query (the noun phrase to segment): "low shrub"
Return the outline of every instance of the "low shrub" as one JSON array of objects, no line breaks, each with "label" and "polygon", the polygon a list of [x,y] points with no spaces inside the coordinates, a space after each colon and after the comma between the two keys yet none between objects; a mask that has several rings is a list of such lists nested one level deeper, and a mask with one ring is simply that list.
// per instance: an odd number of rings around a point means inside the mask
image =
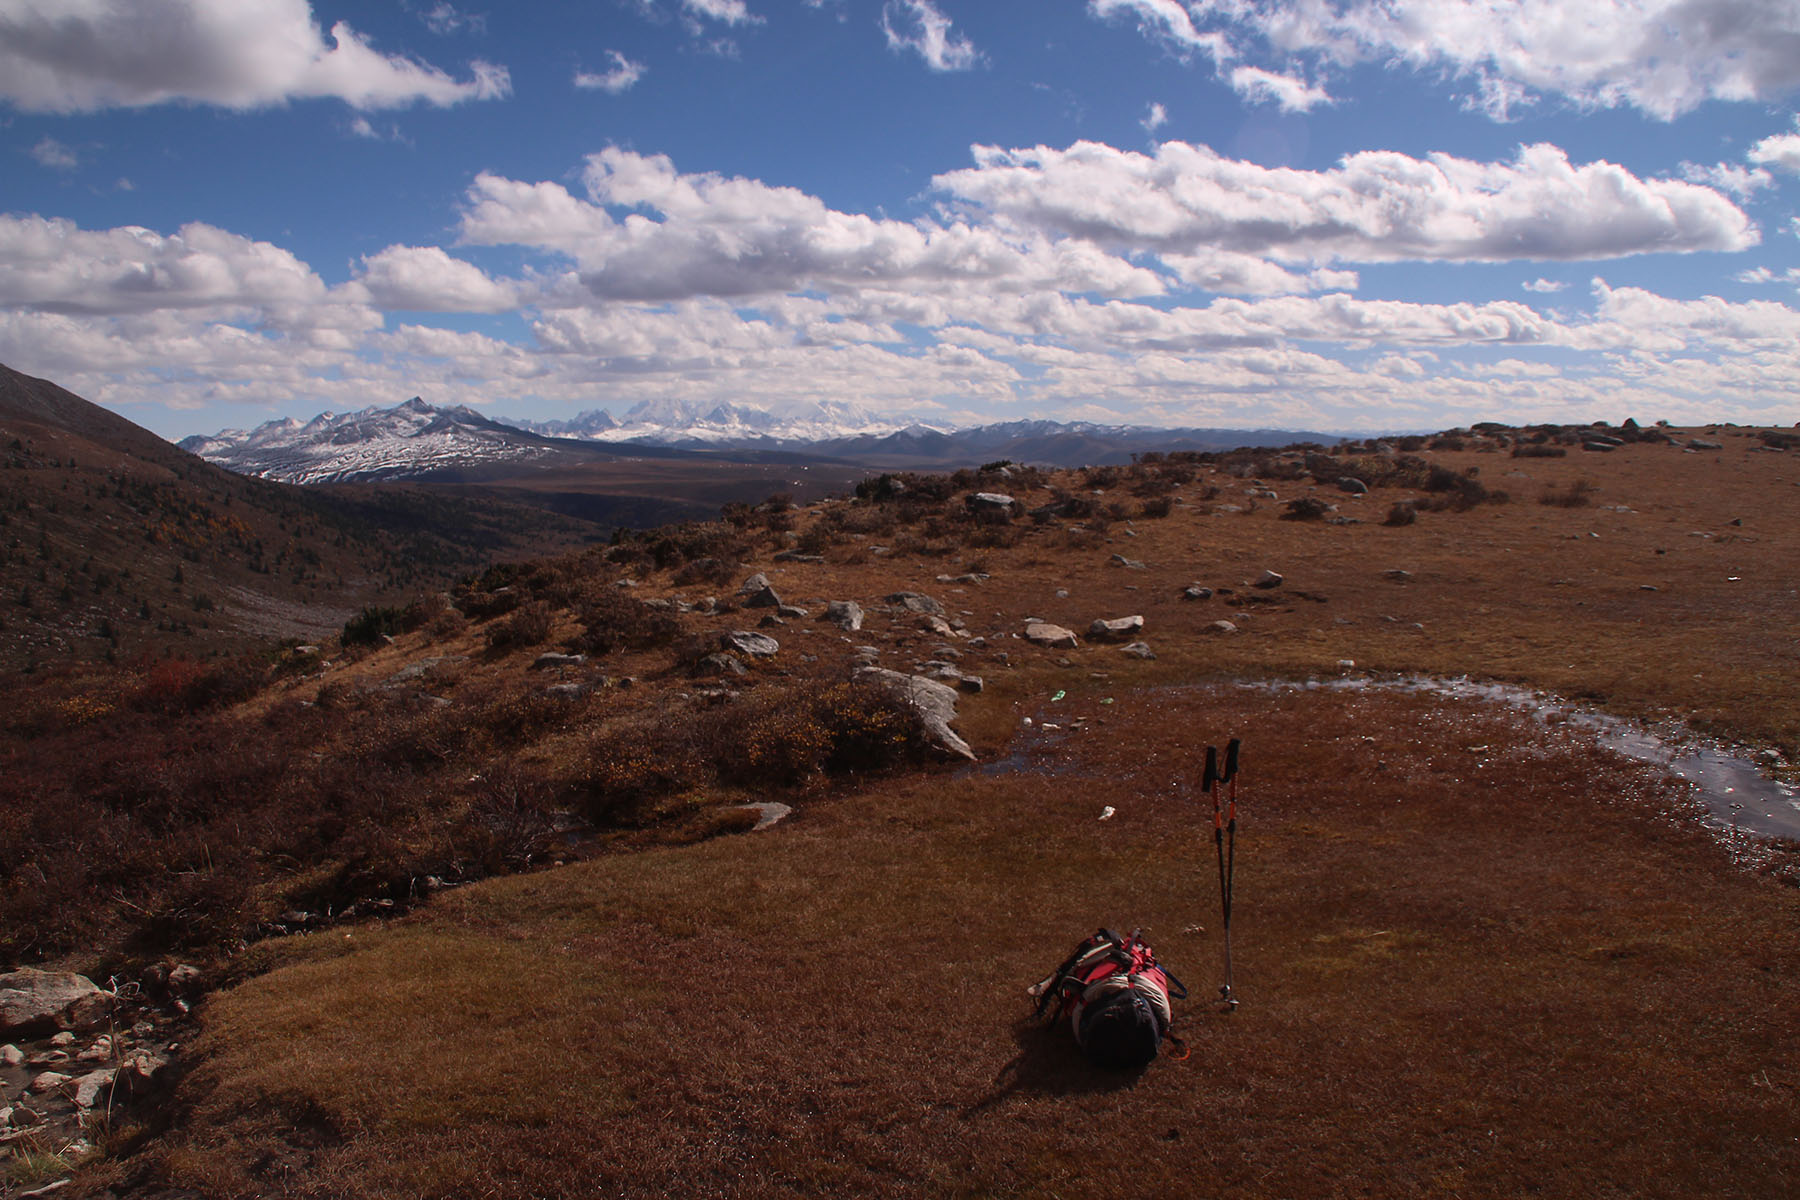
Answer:
[{"label": "low shrub", "polygon": [[394,636],[407,631],[409,627],[407,615],[402,609],[388,606],[370,606],[364,608],[344,625],[340,637],[341,643],[346,647],[374,645],[379,644],[385,636]]},{"label": "low shrub", "polygon": [[534,600],[489,628],[486,635],[487,646],[492,651],[501,652],[540,645],[549,637],[552,626],[552,615],[548,604]]},{"label": "low shrub", "polygon": [[1402,500],[1394,502],[1383,521],[1383,526],[1394,527],[1400,527],[1415,524],[1417,517],[1417,506],[1411,500]]},{"label": "low shrub", "polygon": [[1584,479],[1578,479],[1560,488],[1554,485],[1547,486],[1537,499],[1541,505],[1570,509],[1591,505],[1591,498],[1596,489],[1591,481]]}]

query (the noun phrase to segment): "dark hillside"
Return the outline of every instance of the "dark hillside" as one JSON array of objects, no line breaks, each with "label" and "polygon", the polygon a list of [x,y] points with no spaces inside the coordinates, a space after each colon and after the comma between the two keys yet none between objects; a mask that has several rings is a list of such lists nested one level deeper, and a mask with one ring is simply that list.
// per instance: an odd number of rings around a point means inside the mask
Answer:
[{"label": "dark hillside", "polygon": [[595,525],[493,497],[464,499],[405,490],[316,492],[232,474],[183,451],[129,421],[50,383],[0,366],[0,669],[29,669],[145,655],[210,655],[285,636],[312,641],[338,628],[359,606],[386,596],[441,586],[495,558],[574,546],[603,534]]}]

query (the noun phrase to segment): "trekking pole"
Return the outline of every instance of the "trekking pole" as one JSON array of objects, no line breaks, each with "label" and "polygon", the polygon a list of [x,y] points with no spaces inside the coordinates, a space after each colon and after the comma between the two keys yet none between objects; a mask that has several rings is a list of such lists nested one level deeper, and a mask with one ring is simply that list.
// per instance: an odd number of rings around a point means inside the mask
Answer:
[{"label": "trekking pole", "polygon": [[[1240,739],[1234,738],[1228,743],[1223,773],[1219,768],[1216,747],[1208,746],[1204,771],[1204,786],[1213,801],[1215,845],[1218,865],[1224,933],[1225,982],[1220,989],[1221,1000],[1229,1011],[1239,1004],[1233,993],[1231,951],[1231,917],[1235,862],[1235,840],[1237,781]],[[1225,804],[1221,804],[1220,792],[1222,784],[1229,784],[1229,791]]]}]

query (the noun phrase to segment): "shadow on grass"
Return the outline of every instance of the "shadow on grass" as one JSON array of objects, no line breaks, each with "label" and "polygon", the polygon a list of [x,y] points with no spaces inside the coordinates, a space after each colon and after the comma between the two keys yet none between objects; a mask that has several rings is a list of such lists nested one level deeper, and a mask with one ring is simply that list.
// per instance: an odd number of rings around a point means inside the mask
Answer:
[{"label": "shadow on grass", "polygon": [[1013,1095],[1021,1092],[1057,1096],[1116,1091],[1134,1086],[1146,1068],[1108,1071],[1086,1060],[1062,1020],[1046,1021],[1030,1016],[1016,1022],[1012,1031],[1019,1052],[995,1075],[991,1092],[965,1109],[963,1116],[968,1118],[998,1107]]}]

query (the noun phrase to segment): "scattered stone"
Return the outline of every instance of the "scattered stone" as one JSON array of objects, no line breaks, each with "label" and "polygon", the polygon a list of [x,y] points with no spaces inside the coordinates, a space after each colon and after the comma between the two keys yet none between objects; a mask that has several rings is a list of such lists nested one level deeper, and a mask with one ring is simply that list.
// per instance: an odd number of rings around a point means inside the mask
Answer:
[{"label": "scattered stone", "polygon": [[874,682],[888,690],[890,694],[911,704],[918,714],[934,745],[955,756],[973,760],[975,755],[966,742],[949,727],[956,718],[957,691],[945,684],[932,680],[875,667],[862,667],[856,673],[856,677]]},{"label": "scattered stone", "polygon": [[1112,619],[1096,619],[1089,625],[1088,634],[1090,640],[1100,641],[1129,639],[1142,632],[1144,625],[1144,618],[1141,614]]},{"label": "scattered stone", "polygon": [[718,639],[723,649],[755,657],[773,657],[779,650],[779,644],[773,637],[746,630],[735,630],[722,633]]},{"label": "scattered stone", "polygon": [[969,496],[966,503],[969,510],[976,513],[999,512],[1012,513],[1018,502],[1012,497],[1003,493],[978,492]]},{"label": "scattered stone", "polygon": [[1212,588],[1195,583],[1190,585],[1184,589],[1181,595],[1182,599],[1190,601],[1197,601],[1209,599],[1214,595]]},{"label": "scattered stone", "polygon": [[621,589],[634,589],[639,586],[639,582],[634,579],[627,577],[615,581],[614,586]]},{"label": "scattered stone", "polygon": [[747,673],[747,668],[741,661],[732,655],[724,653],[715,653],[704,656],[696,665],[695,674],[701,677],[740,676]]},{"label": "scattered stone", "polygon": [[1127,655],[1147,661],[1154,661],[1157,657],[1147,642],[1135,641],[1121,648],[1121,652]]},{"label": "scattered stone", "polygon": [[916,592],[902,591],[888,595],[885,599],[887,604],[896,605],[910,612],[941,616],[944,612],[942,605],[932,597]]},{"label": "scattered stone", "polygon": [[420,680],[432,675],[441,669],[451,667],[469,661],[466,655],[442,655],[426,657],[408,665],[385,680],[385,686],[392,687]]},{"label": "scattered stone", "polygon": [[56,1091],[71,1081],[72,1077],[63,1073],[51,1071],[45,1071],[33,1078],[29,1085],[29,1091],[35,1094],[43,1094]]},{"label": "scattered stone", "polygon": [[1145,564],[1141,561],[1130,559],[1120,554],[1114,553],[1109,560],[1109,564],[1127,569],[1140,570],[1146,569]]},{"label": "scattered stone", "polygon": [[1206,633],[1217,635],[1234,634],[1239,632],[1237,625],[1228,620],[1219,620],[1211,623],[1202,630]]},{"label": "scattered stone", "polygon": [[0,975],[0,1033],[27,1037],[58,1030],[91,1029],[100,1025],[111,1010],[113,995],[99,988],[84,976],[24,968]]},{"label": "scattered stone", "polygon": [[586,695],[590,689],[589,685],[580,683],[566,682],[549,685],[544,688],[544,694],[566,700],[574,700],[579,699]]},{"label": "scattered stone", "polygon": [[23,1054],[15,1044],[0,1045],[0,1066],[9,1067],[19,1066],[23,1061]]},{"label": "scattered stone", "polygon": [[980,676],[962,675],[958,678],[956,686],[962,691],[970,693],[981,693],[984,689],[984,680]]},{"label": "scattered stone", "polygon": [[919,624],[921,629],[943,638],[948,638],[956,636],[956,632],[951,625],[940,616],[926,615],[921,617]]},{"label": "scattered stone", "polygon": [[111,1067],[90,1072],[75,1082],[74,1103],[78,1109],[85,1110],[93,1108],[102,1100],[104,1092],[112,1086],[116,1073]]},{"label": "scattered stone", "polygon": [[1591,440],[1582,442],[1582,450],[1588,452],[1610,453],[1615,450],[1616,446],[1607,442]]},{"label": "scattered stone", "polygon": [[1701,439],[1692,439],[1687,442],[1687,447],[1696,450],[1723,450],[1723,445],[1719,442]]},{"label": "scattered stone", "polygon": [[1279,587],[1283,584],[1285,578],[1281,574],[1265,569],[1251,584],[1252,588],[1263,589],[1271,589]]},{"label": "scattered stone", "polygon": [[846,632],[860,631],[865,613],[855,601],[840,600],[829,602],[820,619],[830,622]]},{"label": "scattered stone", "polygon": [[1336,482],[1337,488],[1344,493],[1354,495],[1364,495],[1368,493],[1369,487],[1363,480],[1350,476],[1342,476]]},{"label": "scattered stone", "polygon": [[792,549],[778,552],[772,556],[774,561],[783,562],[822,564],[825,560],[823,555],[803,553]]},{"label": "scattered stone", "polygon": [[1392,568],[1382,572],[1382,577],[1389,580],[1399,582],[1410,581],[1413,577],[1412,573],[1406,570],[1398,568]]},{"label": "scattered stone", "polygon": [[759,572],[748,577],[740,587],[734,598],[739,606],[747,608],[778,608],[782,602],[765,575]]},{"label": "scattered stone", "polygon": [[53,1048],[64,1049],[73,1045],[76,1039],[73,1032],[65,1030],[56,1034],[49,1039],[49,1043]]},{"label": "scattered stone", "polygon": [[983,572],[972,572],[954,576],[941,574],[936,577],[937,582],[947,584],[978,584],[986,582],[992,578],[990,574]]},{"label": "scattered stone", "polygon": [[782,618],[796,620],[804,619],[809,613],[806,608],[788,604],[783,604],[777,607],[777,615]]},{"label": "scattered stone", "polygon": [[1041,621],[1033,621],[1026,624],[1025,637],[1035,644],[1055,649],[1072,649],[1078,646],[1078,639],[1072,631],[1058,625]]},{"label": "scattered stone", "polygon": [[531,670],[544,670],[580,666],[588,660],[584,654],[570,654],[554,652],[546,652],[537,656],[531,665]]},{"label": "scattered stone", "polygon": [[785,627],[786,623],[777,613],[771,613],[762,617],[758,624],[759,628]]},{"label": "scattered stone", "polygon": [[75,1056],[75,1061],[79,1063],[101,1063],[112,1059],[114,1048],[113,1039],[107,1035],[100,1035],[94,1043],[83,1050]]}]

